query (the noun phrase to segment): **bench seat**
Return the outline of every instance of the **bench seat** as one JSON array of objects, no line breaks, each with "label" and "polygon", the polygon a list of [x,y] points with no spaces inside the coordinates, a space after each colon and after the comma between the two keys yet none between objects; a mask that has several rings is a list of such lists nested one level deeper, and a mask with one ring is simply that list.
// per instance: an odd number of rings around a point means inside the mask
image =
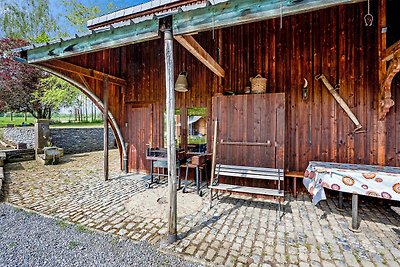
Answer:
[{"label": "bench seat", "polygon": [[[284,191],[281,187],[281,182],[284,182],[284,169],[277,169],[257,167],[230,165],[217,164],[216,169],[216,175],[212,177],[211,183],[209,187],[211,196],[210,203],[210,208],[212,207],[213,195],[213,191],[217,191],[217,198],[218,196],[218,191],[221,191],[259,195],[271,196],[279,198],[279,204],[278,215],[280,219],[281,203],[281,199],[284,198]],[[254,186],[251,187],[219,182],[220,177],[233,177],[241,179],[256,179],[273,181],[277,188],[266,188]]]},{"label": "bench seat", "polygon": [[282,190],[271,189],[267,188],[249,187],[237,185],[225,184],[221,184],[210,186],[211,189],[216,190],[228,191],[241,193],[245,193],[263,195],[273,196],[280,197],[284,197],[284,191]]}]

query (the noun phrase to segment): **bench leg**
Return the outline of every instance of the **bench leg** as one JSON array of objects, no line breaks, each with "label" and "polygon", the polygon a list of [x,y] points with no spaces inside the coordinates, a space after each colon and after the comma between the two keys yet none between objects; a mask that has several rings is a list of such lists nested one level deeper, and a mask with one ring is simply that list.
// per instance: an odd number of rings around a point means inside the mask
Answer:
[{"label": "bench leg", "polygon": [[279,221],[281,221],[281,199],[279,196],[279,200],[278,213]]},{"label": "bench leg", "polygon": [[294,191],[294,197],[297,198],[297,178],[295,177],[293,181]]}]

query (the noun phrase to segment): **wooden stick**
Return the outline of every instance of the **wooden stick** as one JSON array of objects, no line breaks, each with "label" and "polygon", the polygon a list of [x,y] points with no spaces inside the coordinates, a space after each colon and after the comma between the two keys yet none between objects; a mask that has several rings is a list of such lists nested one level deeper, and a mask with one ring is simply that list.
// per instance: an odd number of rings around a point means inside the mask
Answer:
[{"label": "wooden stick", "polygon": [[322,80],[322,81],[328,90],[346,113],[352,121],[356,126],[356,128],[353,132],[359,131],[362,127],[362,126],[356,117],[347,104],[334,88],[329,82],[323,73],[315,77],[316,80]]},{"label": "wooden stick", "polygon": [[216,163],[217,139],[218,124],[218,120],[216,118],[214,125],[214,132],[213,149],[212,164],[211,175],[211,179],[210,184],[212,187],[213,183],[215,174]]}]

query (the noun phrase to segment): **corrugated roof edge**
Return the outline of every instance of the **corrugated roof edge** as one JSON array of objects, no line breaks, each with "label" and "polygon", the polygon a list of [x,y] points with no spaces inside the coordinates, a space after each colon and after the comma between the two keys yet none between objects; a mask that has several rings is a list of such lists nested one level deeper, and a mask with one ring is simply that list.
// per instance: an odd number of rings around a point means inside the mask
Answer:
[{"label": "corrugated roof edge", "polygon": [[105,22],[115,19],[146,11],[160,6],[178,2],[182,0],[153,0],[138,5],[123,9],[112,12],[95,18],[87,21],[87,27],[89,27]]},{"label": "corrugated roof edge", "polygon": [[[151,14],[159,15],[160,13],[165,14],[173,11],[168,9],[168,5],[175,4],[183,0],[154,0],[149,2],[148,2],[135,6],[113,12],[87,21],[87,28],[95,28],[96,25],[103,26],[103,24],[117,19],[119,23],[125,17],[133,16],[134,14],[139,16],[135,18],[141,18],[140,13],[150,11],[159,7],[165,6],[166,10],[150,13]],[[223,2],[227,2],[230,0],[186,0],[189,1],[179,6],[172,7],[176,10],[178,9],[183,12],[204,7],[207,5],[213,5],[218,4]],[[146,17],[150,14],[145,14]]]}]

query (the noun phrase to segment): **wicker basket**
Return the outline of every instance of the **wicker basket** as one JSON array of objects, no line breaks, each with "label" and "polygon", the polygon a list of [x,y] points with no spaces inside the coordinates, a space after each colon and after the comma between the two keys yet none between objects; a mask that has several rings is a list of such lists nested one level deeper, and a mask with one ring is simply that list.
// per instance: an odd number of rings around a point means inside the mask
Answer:
[{"label": "wicker basket", "polygon": [[259,73],[256,77],[252,78],[250,78],[251,85],[251,89],[252,93],[258,94],[262,93],[266,93],[267,79],[262,77]]}]

